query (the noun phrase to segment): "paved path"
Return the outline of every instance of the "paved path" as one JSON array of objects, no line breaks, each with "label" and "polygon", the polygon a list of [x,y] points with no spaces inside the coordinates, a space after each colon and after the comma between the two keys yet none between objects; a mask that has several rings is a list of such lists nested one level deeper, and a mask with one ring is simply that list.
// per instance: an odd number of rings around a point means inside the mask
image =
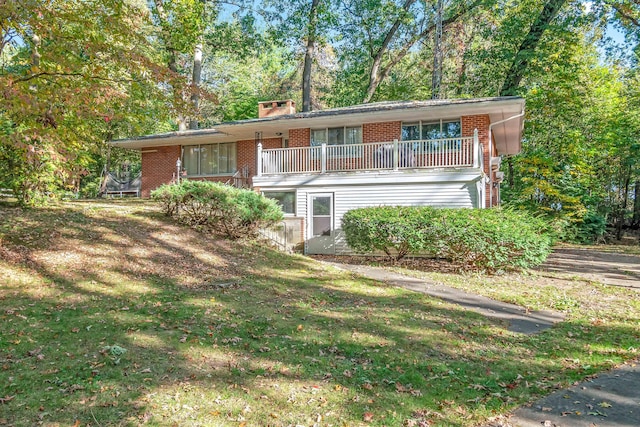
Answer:
[{"label": "paved path", "polygon": [[640,255],[624,254],[600,251],[588,248],[565,248],[561,247],[555,249],[545,262],[536,270],[570,275],[571,276],[579,276],[587,280],[598,282],[608,285],[630,288],[640,291]]},{"label": "paved path", "polygon": [[440,284],[429,283],[423,280],[409,277],[389,271],[383,268],[364,265],[356,265],[327,262],[335,267],[353,272],[372,279],[426,294],[430,295],[479,313],[488,317],[505,321],[508,325],[508,330],[519,333],[532,334],[540,332],[563,320],[563,314],[550,311],[528,311],[523,307],[494,300]]},{"label": "paved path", "polygon": [[557,391],[528,407],[522,407],[516,410],[506,423],[498,424],[494,426],[530,427],[640,427],[640,366],[636,363],[631,363],[614,370],[566,389]]}]

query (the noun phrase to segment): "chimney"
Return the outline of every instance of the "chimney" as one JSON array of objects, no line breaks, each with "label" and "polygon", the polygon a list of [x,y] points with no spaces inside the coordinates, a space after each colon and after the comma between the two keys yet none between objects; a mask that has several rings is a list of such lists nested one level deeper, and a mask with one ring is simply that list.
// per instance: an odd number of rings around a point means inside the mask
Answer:
[{"label": "chimney", "polygon": [[258,103],[258,118],[262,118],[267,117],[284,115],[293,114],[296,112],[295,102],[290,99],[282,101],[267,101]]}]

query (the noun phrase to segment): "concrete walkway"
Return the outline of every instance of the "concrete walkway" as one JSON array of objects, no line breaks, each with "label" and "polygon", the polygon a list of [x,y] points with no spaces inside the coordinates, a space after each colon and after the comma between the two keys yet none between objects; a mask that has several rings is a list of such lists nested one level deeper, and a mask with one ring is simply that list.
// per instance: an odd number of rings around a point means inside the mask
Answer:
[{"label": "concrete walkway", "polygon": [[487,317],[497,319],[506,322],[510,331],[525,334],[535,334],[551,327],[555,324],[564,320],[564,315],[558,312],[546,311],[528,311],[523,307],[494,300],[440,284],[430,283],[420,279],[412,278],[378,267],[327,262],[329,264],[337,268],[350,271],[365,277],[432,296],[460,306],[466,309],[477,312]]},{"label": "concrete walkway", "polygon": [[528,407],[522,407],[516,410],[510,418],[504,423],[485,427],[628,427],[640,427],[640,366],[636,363],[630,363],[621,367],[566,389],[557,391]]}]

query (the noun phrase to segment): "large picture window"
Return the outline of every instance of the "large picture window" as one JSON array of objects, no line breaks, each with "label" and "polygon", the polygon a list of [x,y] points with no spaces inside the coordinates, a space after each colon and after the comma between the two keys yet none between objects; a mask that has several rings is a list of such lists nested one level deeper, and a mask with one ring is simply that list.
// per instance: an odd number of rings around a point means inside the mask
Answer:
[{"label": "large picture window", "polygon": [[361,125],[356,127],[341,127],[333,128],[315,129],[311,130],[311,146],[318,146],[323,144],[332,145],[337,145],[362,144],[362,129]]},{"label": "large picture window", "polygon": [[402,124],[402,141],[411,141],[440,139],[461,137],[461,124],[460,120],[450,121],[441,120],[438,122],[426,122],[422,121],[406,123],[406,122]]},{"label": "large picture window", "polygon": [[402,123],[402,132],[401,137],[403,141],[424,141],[424,147],[426,150],[435,149],[459,149],[460,141],[448,141],[441,143],[428,141],[443,139],[456,138],[461,137],[461,120],[442,120],[434,122],[425,121],[409,122]]},{"label": "large picture window", "polygon": [[236,170],[237,157],[236,152],[236,143],[218,143],[214,144],[185,146],[183,153],[183,166],[189,176],[222,175],[226,175],[233,174]]}]

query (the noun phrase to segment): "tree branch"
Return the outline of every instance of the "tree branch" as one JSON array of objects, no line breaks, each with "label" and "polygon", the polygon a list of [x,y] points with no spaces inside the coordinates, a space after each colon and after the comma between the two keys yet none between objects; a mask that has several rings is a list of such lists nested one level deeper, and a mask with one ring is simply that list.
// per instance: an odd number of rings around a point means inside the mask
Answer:
[{"label": "tree branch", "polygon": [[126,82],[128,83],[138,81],[138,80],[129,78],[127,79],[117,79],[98,76],[92,75],[88,75],[81,73],[59,73],[43,72],[39,72],[34,74],[13,80],[14,83],[26,82],[35,79],[46,76],[53,77],[80,77],[89,80],[95,80],[112,82],[119,83]]},{"label": "tree branch", "polygon": [[[623,19],[628,21],[636,27],[640,28],[640,20],[638,17],[634,17],[629,9],[625,9],[622,5],[612,2],[606,2],[612,7],[616,10],[616,11]],[[634,3],[640,6],[640,2],[634,0]]]}]

